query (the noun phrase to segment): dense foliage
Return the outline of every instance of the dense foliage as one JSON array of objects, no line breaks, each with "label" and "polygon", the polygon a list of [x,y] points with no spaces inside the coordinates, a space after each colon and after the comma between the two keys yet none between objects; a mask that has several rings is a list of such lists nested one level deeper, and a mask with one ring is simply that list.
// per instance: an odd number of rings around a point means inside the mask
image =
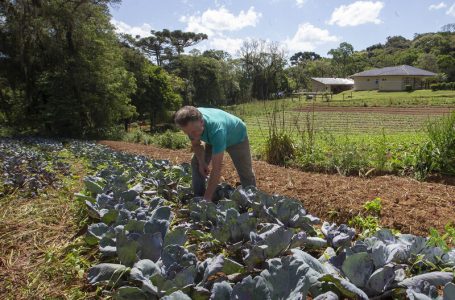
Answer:
[{"label": "dense foliage", "polygon": [[[279,97],[297,89],[310,89],[310,77],[344,77],[366,69],[405,64],[411,65],[439,73],[437,81],[455,81],[455,35],[452,31],[453,26],[444,26],[441,32],[418,34],[411,40],[398,36],[390,36],[384,44],[380,43],[357,52],[347,41],[323,55],[312,52],[298,52],[290,56],[290,64],[280,43],[249,39],[242,44],[235,58],[223,51],[215,50],[200,51],[194,48],[189,55],[184,53],[185,49],[209,38],[205,34],[164,29],[160,31],[153,30],[148,37],[116,35],[110,22],[109,5],[117,5],[120,0],[86,0],[70,1],[54,0],[42,1],[22,0],[0,2],[0,122],[21,131],[33,131],[62,136],[107,136],[116,125],[125,124],[137,119],[149,120],[153,129],[158,122],[167,121],[165,111],[174,110],[182,104],[200,104],[219,105],[243,102],[253,99],[267,99]],[[449,86],[441,85],[433,88],[443,89]]]},{"label": "dense foliage", "polygon": [[[372,228],[357,237],[354,228],[321,221],[308,213],[300,201],[277,195],[270,195],[252,187],[234,189],[225,183],[219,186],[215,203],[191,197],[189,164],[173,165],[164,160],[152,160],[146,157],[117,152],[90,142],[35,139],[12,140],[1,140],[0,160],[5,167],[1,185],[8,188],[15,179],[8,170],[13,162],[29,171],[26,180],[40,180],[45,184],[49,175],[40,176],[44,171],[65,174],[68,169],[64,162],[65,151],[81,159],[93,172],[84,178],[85,189],[75,195],[75,200],[84,204],[88,215],[93,223],[89,224],[85,238],[87,245],[98,248],[100,261],[89,269],[86,275],[89,284],[98,286],[98,297],[112,296],[116,299],[303,299],[309,296],[315,299],[453,299],[454,284],[455,250],[446,246],[434,231],[430,239],[408,234],[393,233],[388,229]],[[377,213],[380,209],[380,198],[365,204],[365,210]],[[20,185],[22,191],[39,192],[34,185]]]},{"label": "dense foliage", "polygon": [[89,155],[94,173],[85,178],[85,190],[75,196],[86,204],[89,212],[95,223],[89,226],[86,241],[92,245],[98,245],[102,257],[101,262],[89,269],[87,277],[91,284],[104,287],[106,295],[112,294],[119,299],[260,299],[305,299],[307,295],[317,299],[365,299],[391,297],[398,299],[442,299],[438,294],[438,288],[444,291],[444,297],[450,297],[453,289],[453,269],[455,265],[455,250],[432,246],[427,238],[406,234],[394,234],[385,228],[354,241],[356,231],[345,225],[339,226],[325,222],[318,230],[319,219],[307,213],[301,202],[278,195],[269,195],[252,187],[235,189],[225,184],[219,186],[215,203],[192,197],[189,188],[188,164],[173,166],[166,161],[155,161],[142,157],[117,152],[89,143],[73,142],[70,147],[75,154],[84,157]]}]

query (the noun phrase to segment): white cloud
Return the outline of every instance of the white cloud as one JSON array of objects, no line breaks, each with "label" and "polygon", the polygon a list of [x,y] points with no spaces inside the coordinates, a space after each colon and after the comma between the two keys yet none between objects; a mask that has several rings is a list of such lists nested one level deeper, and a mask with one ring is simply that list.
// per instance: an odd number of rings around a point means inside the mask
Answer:
[{"label": "white cloud", "polygon": [[429,6],[429,7],[430,12],[432,10],[438,10],[444,8],[448,7],[447,6],[444,2],[442,2],[438,4],[433,4]]},{"label": "white cloud", "polygon": [[152,26],[149,24],[145,23],[140,26],[132,26],[124,22],[113,19],[112,18],[111,23],[116,29],[115,31],[118,33],[123,33],[130,34],[133,36],[139,35],[142,37],[149,36],[151,35],[150,31],[152,30]]},{"label": "white cloud", "polygon": [[292,51],[314,51],[317,46],[327,43],[339,41],[339,38],[335,36],[330,34],[328,30],[318,28],[313,25],[309,23],[303,23],[305,24],[300,24],[297,31],[292,39],[286,39],[284,42],[288,48]]},{"label": "white cloud", "polygon": [[188,31],[205,33],[211,35],[225,31],[236,31],[249,26],[255,27],[262,15],[260,12],[255,11],[254,7],[250,7],[246,12],[242,10],[237,16],[233,14],[223,6],[222,6],[217,9],[208,9],[200,15],[186,16],[181,16],[180,21],[187,24],[186,30]]},{"label": "white cloud", "polygon": [[306,5],[307,0],[296,0],[296,3],[298,7],[303,7],[304,5],[305,3]]},{"label": "white cloud", "polygon": [[237,38],[219,37],[221,38],[214,38],[209,41],[210,45],[210,47],[214,49],[223,50],[229,53],[235,57],[236,53],[241,47],[244,41],[243,39]]},{"label": "white cloud", "polygon": [[384,6],[384,3],[379,1],[375,2],[369,1],[358,1],[348,5],[343,5],[335,9],[332,14],[330,21],[327,23],[331,25],[335,24],[342,27],[349,26],[354,26],[369,23],[379,24],[383,22],[378,18],[380,12]]},{"label": "white cloud", "polygon": [[455,17],[455,4],[454,4],[447,10],[446,14],[451,16],[454,17]]}]

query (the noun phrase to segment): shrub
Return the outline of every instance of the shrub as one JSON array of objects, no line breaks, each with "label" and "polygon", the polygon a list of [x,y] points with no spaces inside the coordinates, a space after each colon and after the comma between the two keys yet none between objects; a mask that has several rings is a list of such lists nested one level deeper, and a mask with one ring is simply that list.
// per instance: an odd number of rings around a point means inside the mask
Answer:
[{"label": "shrub", "polygon": [[128,142],[139,143],[146,143],[143,141],[146,141],[148,136],[147,133],[146,133],[139,128],[135,128],[137,129],[132,130],[123,136],[123,140]]},{"label": "shrub", "polygon": [[451,82],[445,83],[447,82],[443,82],[441,83],[435,83],[430,85],[430,89],[431,87],[432,91],[443,90],[454,90],[455,88],[455,82]]},{"label": "shrub", "polygon": [[414,176],[419,180],[423,180],[427,178],[430,173],[434,170],[434,159],[435,155],[434,146],[432,142],[427,142],[418,148],[414,165]]},{"label": "shrub", "polygon": [[186,137],[179,134],[170,130],[166,130],[163,134],[158,134],[154,135],[155,139],[154,144],[156,144],[161,147],[172,149],[181,149],[186,148],[188,144],[188,140]]},{"label": "shrub", "polygon": [[295,149],[291,138],[288,134],[284,133],[276,133],[269,136],[266,141],[265,152],[265,157],[267,162],[273,164],[280,165],[284,165],[289,160],[293,158],[295,153]]},{"label": "shrub", "polygon": [[434,151],[433,151],[435,166],[437,170],[444,174],[449,175],[455,175],[455,111],[452,114],[439,120],[432,122],[428,123],[427,128],[428,133],[430,140],[434,146]]}]

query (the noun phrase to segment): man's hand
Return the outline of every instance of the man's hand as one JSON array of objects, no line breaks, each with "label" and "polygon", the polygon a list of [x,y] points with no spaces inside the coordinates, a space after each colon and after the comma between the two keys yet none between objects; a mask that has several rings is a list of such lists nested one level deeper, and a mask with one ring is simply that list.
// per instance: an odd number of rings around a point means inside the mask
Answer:
[{"label": "man's hand", "polygon": [[210,173],[208,165],[204,162],[199,161],[199,172],[202,176],[206,178],[209,174]]}]

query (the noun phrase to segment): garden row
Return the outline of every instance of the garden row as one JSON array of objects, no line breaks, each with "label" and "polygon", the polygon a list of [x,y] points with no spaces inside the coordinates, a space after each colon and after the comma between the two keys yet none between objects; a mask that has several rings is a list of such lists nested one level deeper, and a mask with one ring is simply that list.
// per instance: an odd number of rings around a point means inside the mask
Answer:
[{"label": "garden row", "polygon": [[99,248],[103,262],[94,266],[88,272],[88,283],[104,287],[101,295],[124,299],[255,299],[304,299],[308,296],[318,299],[379,299],[388,297],[416,299],[454,299],[455,289],[453,274],[455,263],[455,250],[429,246],[427,238],[406,234],[393,234],[390,230],[382,229],[367,237],[356,239],[355,230],[345,225],[330,224],[308,214],[301,202],[278,195],[269,195],[252,187],[235,189],[222,184],[217,191],[217,201],[210,203],[192,197],[189,187],[190,176],[188,165],[172,166],[168,161],[153,161],[144,157],[115,152],[104,147],[84,142],[72,142],[70,148],[77,156],[90,157],[94,173],[85,179],[85,190],[75,196],[85,203],[94,222],[88,229],[87,242]]},{"label": "garden row", "polygon": [[[407,234],[394,234],[386,229],[361,235],[356,241],[355,231],[347,226],[325,223],[307,213],[301,202],[286,197],[269,195],[254,188],[234,189],[227,185],[220,185],[215,203],[208,203],[192,197],[189,186],[190,178],[188,165],[172,166],[169,162],[116,152],[92,143],[72,141],[63,146],[62,142],[39,139],[11,140],[2,138],[0,145],[0,158],[3,167],[2,180],[2,193],[21,192],[28,196],[45,190],[46,186],[62,184],[59,180],[47,180],[59,172],[69,172],[62,149],[66,148],[75,155],[89,162],[93,174],[85,178],[85,190],[75,196],[86,205],[87,211],[94,223],[90,225],[85,239],[88,245],[99,248],[102,262],[89,269],[87,276],[89,283],[99,287],[100,296],[121,299],[245,299],[304,299],[307,295],[317,299],[380,299],[386,297],[418,299],[454,299],[453,273],[455,262],[455,249],[430,246],[429,239]],[[17,174],[22,174],[25,180],[16,180]],[[41,184],[27,185],[35,180]]]}]

